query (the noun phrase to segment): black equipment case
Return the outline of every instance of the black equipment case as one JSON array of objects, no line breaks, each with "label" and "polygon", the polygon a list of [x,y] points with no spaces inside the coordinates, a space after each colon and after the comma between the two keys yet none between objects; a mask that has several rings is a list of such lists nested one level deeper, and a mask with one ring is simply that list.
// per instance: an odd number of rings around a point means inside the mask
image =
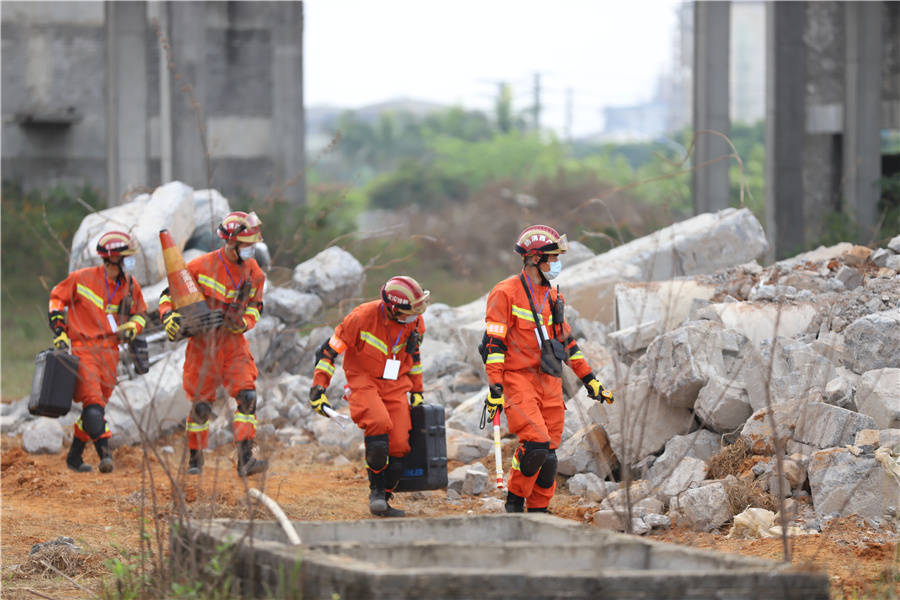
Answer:
[{"label": "black equipment case", "polygon": [[37,416],[58,417],[66,415],[71,407],[78,370],[79,358],[63,350],[48,349],[39,353],[35,360],[35,368],[28,406],[29,413]]},{"label": "black equipment case", "polygon": [[395,492],[445,489],[448,484],[446,439],[444,406],[423,404],[411,409],[412,428],[410,434],[411,451],[403,460],[403,471]]}]

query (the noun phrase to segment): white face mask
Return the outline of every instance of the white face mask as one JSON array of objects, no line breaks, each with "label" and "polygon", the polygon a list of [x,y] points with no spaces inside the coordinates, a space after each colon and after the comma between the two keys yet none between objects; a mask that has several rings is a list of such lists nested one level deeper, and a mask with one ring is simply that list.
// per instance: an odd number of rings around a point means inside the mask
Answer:
[{"label": "white face mask", "polygon": [[121,268],[125,271],[129,271],[127,272],[133,271],[136,265],[136,258],[133,256],[124,256],[121,261]]},{"label": "white face mask", "polygon": [[409,315],[407,316],[402,316],[398,317],[398,322],[406,324],[411,323],[415,321],[417,319],[417,315]]},{"label": "white face mask", "polygon": [[238,249],[238,253],[242,260],[247,260],[253,258],[255,253],[255,249],[254,245],[248,245]]},{"label": "white face mask", "polygon": [[561,272],[562,264],[558,258],[556,261],[548,263],[550,267],[549,271],[545,272],[544,276],[549,280],[555,279]]}]

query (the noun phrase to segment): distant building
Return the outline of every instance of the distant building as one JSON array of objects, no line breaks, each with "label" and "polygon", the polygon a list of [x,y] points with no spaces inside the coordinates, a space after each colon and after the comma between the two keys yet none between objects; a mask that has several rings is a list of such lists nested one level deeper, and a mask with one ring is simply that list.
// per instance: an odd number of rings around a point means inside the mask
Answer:
[{"label": "distant building", "polygon": [[105,192],[111,205],[130,194],[176,178],[196,188],[216,187],[227,196],[265,196],[273,192],[288,199],[303,202],[305,193],[304,111],[302,78],[303,2],[4,2],[2,9],[2,176],[19,181],[27,188],[88,183]]}]

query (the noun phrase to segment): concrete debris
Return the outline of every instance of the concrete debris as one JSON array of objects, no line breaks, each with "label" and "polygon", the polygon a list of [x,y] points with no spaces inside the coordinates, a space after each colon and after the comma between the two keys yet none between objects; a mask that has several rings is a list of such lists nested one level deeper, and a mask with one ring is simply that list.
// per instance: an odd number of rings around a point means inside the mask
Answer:
[{"label": "concrete debris", "polygon": [[[765,267],[756,262],[768,249],[763,230],[749,210],[732,209],[694,217],[599,255],[573,242],[558,282],[567,297],[566,321],[598,377],[617,397],[612,406],[589,399],[579,378],[565,369],[562,384],[567,405],[566,422],[557,452],[559,483],[600,509],[590,517],[596,526],[625,531],[625,492],[614,479],[644,477],[631,484],[630,530],[643,533],[678,520],[700,530],[714,530],[731,520],[723,481],[706,481],[708,461],[724,446],[741,437],[755,454],[773,456],[778,441],[788,455],[780,481],[771,459],[740,475],[742,484],[755,484],[807,507],[810,494],[817,518],[854,513],[874,521],[897,509],[898,488],[889,465],[876,459],[900,448],[900,235],[876,250],[845,243],[808,252]],[[358,426],[344,429],[312,412],[307,402],[316,351],[334,332],[330,326],[307,329],[334,305],[343,313],[361,300],[365,269],[352,255],[335,245],[294,267],[291,282],[266,285],[263,316],[247,338],[259,369],[257,414],[261,428],[286,445],[319,443],[326,463],[360,460],[363,435]],[[434,302],[425,313],[427,332],[421,349],[426,401],[445,406],[448,458],[465,464],[451,472],[447,500],[458,501],[460,494],[485,495],[484,511],[503,509],[490,492],[492,476],[480,462],[492,452],[491,429],[479,427],[487,381],[477,347],[483,336],[486,295],[458,307]],[[174,181],[127,204],[90,215],[82,223],[73,241],[71,269],[96,264],[95,239],[112,224],[136,234],[141,247],[136,274],[154,311],[159,292],[166,284],[157,231],[168,227],[187,259],[217,247],[215,225],[230,209],[228,200],[215,190],[196,190]],[[152,440],[182,425],[190,407],[181,385],[185,343],[157,342],[151,353],[169,352],[147,375],[121,380],[106,410],[114,445],[138,443],[138,426]],[[26,450],[58,452],[80,406],[59,420],[31,418],[23,401],[0,408],[0,424],[6,432],[22,433]],[[210,431],[210,445],[230,444],[234,401],[221,392]],[[327,396],[337,411],[348,412],[340,358]],[[515,445],[501,417],[506,462]]]}]

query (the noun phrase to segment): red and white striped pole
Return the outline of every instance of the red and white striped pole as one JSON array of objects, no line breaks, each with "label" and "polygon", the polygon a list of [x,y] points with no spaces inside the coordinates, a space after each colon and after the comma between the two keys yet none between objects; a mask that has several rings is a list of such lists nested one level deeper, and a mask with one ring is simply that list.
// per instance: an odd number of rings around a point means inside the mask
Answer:
[{"label": "red and white striped pole", "polygon": [[494,414],[493,421],[493,427],[494,449],[495,459],[496,483],[497,489],[504,489],[504,477],[502,463],[500,425],[500,412],[498,411]]}]

